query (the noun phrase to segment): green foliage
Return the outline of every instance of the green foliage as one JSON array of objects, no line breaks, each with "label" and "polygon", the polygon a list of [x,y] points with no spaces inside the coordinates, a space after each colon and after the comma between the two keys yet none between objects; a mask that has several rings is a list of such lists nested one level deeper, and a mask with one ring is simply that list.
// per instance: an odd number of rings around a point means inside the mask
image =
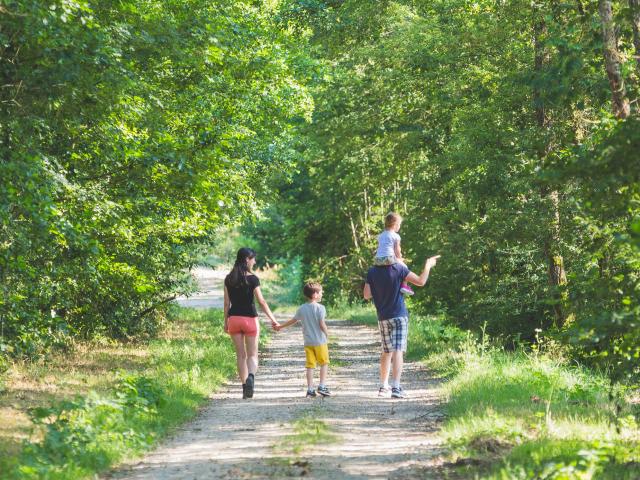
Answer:
[{"label": "green foliage", "polygon": [[271,179],[291,166],[290,146],[296,122],[303,121],[311,105],[298,71],[299,54],[294,36],[275,25],[270,2],[202,1],[23,1],[4,1],[0,7],[0,226],[0,343],[8,354],[32,356],[47,348],[64,345],[70,337],[101,335],[123,338],[153,332],[162,316],[155,313],[169,299],[190,289],[185,271],[197,261],[197,246],[216,242],[218,228],[250,215],[267,197]]},{"label": "green foliage", "polygon": [[528,444],[515,448],[509,457],[507,465],[498,472],[482,478],[497,480],[526,480],[530,479],[563,480],[584,479],[593,478],[631,480],[638,477],[640,470],[636,461],[640,455],[640,447],[612,442],[571,440],[567,441],[554,441],[546,440]]},{"label": "green foliage", "polygon": [[328,314],[330,318],[337,318],[377,327],[378,323],[376,311],[371,304],[365,304],[361,302],[353,302],[343,297],[333,299],[332,305]]},{"label": "green foliage", "polygon": [[436,316],[421,316],[413,315],[410,319],[410,323],[407,356],[410,359],[420,360],[430,355],[438,353],[450,352],[459,349],[461,345],[474,340],[470,332],[466,332],[449,324],[444,315]]},{"label": "green foliage", "polygon": [[[554,340],[538,336],[535,348],[527,351],[517,344],[512,351],[506,351],[485,333],[479,338],[450,325],[442,314],[428,317],[411,316],[407,357],[423,361],[442,381],[442,393],[446,415],[441,432],[450,449],[449,456],[459,460],[445,464],[447,473],[456,476],[490,480],[525,479],[573,480],[598,478],[609,479],[634,479],[640,472],[640,411],[627,395],[634,393],[618,385],[613,393],[610,379],[605,375],[566,359],[567,348]],[[339,311],[347,313],[349,319],[375,325],[375,313],[370,309],[352,305]]]},{"label": "green foliage", "polygon": [[[570,292],[572,300],[582,314],[581,321],[570,326],[565,335],[586,358],[610,369],[616,378],[623,379],[639,372],[640,364],[640,297],[637,292],[640,287],[640,247],[637,242],[637,219],[640,214],[640,175],[634,166],[640,146],[640,118],[631,118],[623,123],[604,124],[595,139],[580,148],[579,155],[572,163],[570,172],[578,179],[585,199],[575,219],[583,235],[576,240],[586,253],[580,262],[582,267],[572,275],[575,286]],[[599,173],[595,179],[591,173],[595,170]]]},{"label": "green foliage", "polygon": [[[573,355],[609,371],[615,379],[638,379],[639,284],[638,110],[627,120],[611,119],[609,89],[602,58],[601,24],[596,1],[574,3],[466,1],[371,1],[315,2],[288,0],[280,4],[280,22],[299,33],[316,68],[309,84],[315,105],[312,124],[299,128],[303,137],[294,145],[302,158],[291,178],[280,182],[279,197],[251,230],[271,256],[280,249],[302,257],[306,276],[321,279],[329,298],[359,298],[384,214],[393,209],[404,216],[402,249],[412,270],[420,272],[423,259],[435,253],[443,255],[426,288],[416,294],[411,308],[423,314],[444,310],[456,325],[501,336],[507,344],[522,340],[533,342],[538,328],[573,346]],[[615,11],[619,29],[622,69],[630,99],[639,95],[640,77],[633,57],[632,34],[626,10]],[[568,282],[553,277],[550,266],[562,261]]]},{"label": "green foliage", "polygon": [[114,390],[112,398],[102,398],[93,392],[87,398],[66,402],[50,408],[41,408],[32,410],[32,419],[35,425],[41,425],[44,429],[44,440],[40,443],[26,446],[20,459],[20,464],[16,473],[16,478],[62,478],[86,476],[95,471],[103,470],[113,462],[118,451],[141,451],[152,443],[154,435],[131,427],[150,423],[158,413],[158,407],[162,397],[167,394],[146,377],[124,377]]},{"label": "green foliage", "polygon": [[[217,232],[217,239],[214,250],[209,246],[203,246],[201,249],[201,254],[196,263],[214,268],[230,268],[235,261],[238,250],[242,247],[247,247],[257,249],[255,240],[244,235],[235,228],[230,228],[226,227]],[[258,258],[258,262],[263,260],[262,253]]]},{"label": "green foliage", "polygon": [[526,479],[635,478],[639,472],[640,450],[637,407],[625,401],[617,405],[610,396],[610,381],[605,376],[591,370],[573,365],[563,359],[558,346],[551,343],[529,353],[522,351],[504,352],[486,339],[482,342],[468,341],[454,343],[455,350],[426,355],[427,364],[447,379],[444,388],[448,400],[446,411],[448,418],[442,432],[456,455],[477,458],[474,472],[482,472],[477,478],[496,479]]},{"label": "green foliage", "polygon": [[92,392],[84,398],[78,398],[45,408],[32,409],[31,414],[36,429],[42,434],[42,441],[27,442],[19,458],[13,459],[5,466],[11,473],[1,478],[39,479],[83,478],[104,470],[118,461],[147,450],[172,427],[191,417],[216,387],[235,371],[235,354],[231,343],[223,330],[222,311],[199,311],[175,308],[171,310],[173,329],[185,329],[184,333],[153,341],[150,346],[149,365],[144,371],[122,372],[113,388],[104,393]]},{"label": "green foliage", "polygon": [[304,283],[303,278],[302,259],[298,256],[285,261],[280,262],[281,266],[278,271],[278,277],[277,286],[280,292],[276,294],[276,302],[280,304],[288,305],[300,303],[304,301],[304,296],[302,292]]}]

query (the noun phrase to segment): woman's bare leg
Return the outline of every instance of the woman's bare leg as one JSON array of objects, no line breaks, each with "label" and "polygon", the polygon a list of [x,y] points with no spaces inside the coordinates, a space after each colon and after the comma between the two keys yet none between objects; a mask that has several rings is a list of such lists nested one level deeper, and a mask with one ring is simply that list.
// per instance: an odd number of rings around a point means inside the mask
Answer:
[{"label": "woman's bare leg", "polygon": [[234,343],[235,348],[236,352],[237,368],[238,374],[242,384],[244,384],[248,375],[247,366],[247,353],[245,347],[245,336],[241,333],[236,334],[232,334],[231,337]]},{"label": "woman's bare leg", "polygon": [[255,374],[257,370],[258,366],[258,351],[259,335],[254,336],[245,336],[246,356],[246,368],[249,373]]}]

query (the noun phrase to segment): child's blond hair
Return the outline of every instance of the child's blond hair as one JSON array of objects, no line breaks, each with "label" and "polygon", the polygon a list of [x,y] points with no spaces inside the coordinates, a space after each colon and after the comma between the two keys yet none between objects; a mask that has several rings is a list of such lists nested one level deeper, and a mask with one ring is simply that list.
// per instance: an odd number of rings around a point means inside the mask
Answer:
[{"label": "child's blond hair", "polygon": [[402,217],[398,214],[394,212],[391,212],[386,215],[385,220],[385,228],[388,229],[392,227],[401,222],[402,222]]}]

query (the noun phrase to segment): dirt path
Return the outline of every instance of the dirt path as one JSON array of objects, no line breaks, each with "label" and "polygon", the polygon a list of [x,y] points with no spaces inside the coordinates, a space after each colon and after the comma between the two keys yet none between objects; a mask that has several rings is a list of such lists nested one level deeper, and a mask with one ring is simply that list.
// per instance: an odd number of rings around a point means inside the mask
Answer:
[{"label": "dirt path", "polygon": [[[232,381],[217,393],[194,421],[177,430],[166,442],[139,462],[112,473],[108,478],[121,479],[297,478],[301,476],[318,479],[401,478],[437,478],[438,455],[441,451],[437,434],[438,423],[442,419],[436,390],[437,384],[419,364],[407,363],[402,383],[410,395],[409,399],[395,400],[377,397],[377,364],[379,352],[378,333],[373,328],[330,319],[330,355],[335,364],[330,368],[329,385],[335,394],[332,398],[306,399],[301,329],[294,328],[274,335],[268,347],[261,349],[261,364],[256,379],[255,397],[250,400],[241,400],[241,385]],[[317,445],[305,446],[305,438],[295,436],[293,424],[315,420],[325,424],[332,439]]]},{"label": "dirt path", "polygon": [[197,267],[191,270],[196,279],[201,291],[189,297],[178,297],[175,302],[184,307],[199,308],[223,308],[223,280],[229,271],[215,270],[209,268]]}]

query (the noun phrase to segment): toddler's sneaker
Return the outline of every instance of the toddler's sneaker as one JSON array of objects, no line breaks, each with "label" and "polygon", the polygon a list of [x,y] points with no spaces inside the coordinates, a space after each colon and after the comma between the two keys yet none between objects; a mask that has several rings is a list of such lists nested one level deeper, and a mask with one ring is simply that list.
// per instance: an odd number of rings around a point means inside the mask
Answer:
[{"label": "toddler's sneaker", "polygon": [[324,397],[332,396],[331,395],[331,393],[327,386],[320,386],[317,388],[317,392]]},{"label": "toddler's sneaker", "polygon": [[315,390],[313,389],[308,389],[306,395],[307,398],[315,398],[317,395]]},{"label": "toddler's sneaker", "polygon": [[390,387],[386,386],[381,386],[379,389],[378,393],[378,397],[380,397],[389,398],[391,391]]},{"label": "toddler's sneaker", "polygon": [[411,296],[415,294],[415,293],[407,283],[403,283],[401,286],[400,290],[402,294],[409,296]]},{"label": "toddler's sneaker", "polygon": [[403,387],[393,387],[391,390],[391,397],[394,398],[403,399],[407,398],[407,395],[402,388]]}]

